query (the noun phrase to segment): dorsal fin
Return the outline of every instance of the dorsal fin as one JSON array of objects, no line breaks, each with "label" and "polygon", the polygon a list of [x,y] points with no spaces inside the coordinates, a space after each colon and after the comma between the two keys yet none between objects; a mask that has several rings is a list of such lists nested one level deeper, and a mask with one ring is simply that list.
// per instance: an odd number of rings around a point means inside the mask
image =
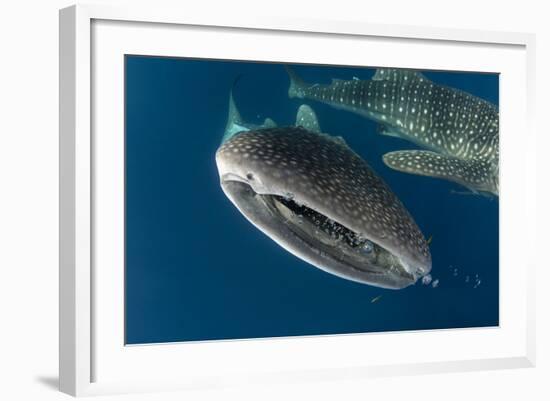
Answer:
[{"label": "dorsal fin", "polygon": [[345,140],[342,136],[332,136],[331,139],[336,142],[340,144],[349,148],[349,146]]},{"label": "dorsal fin", "polygon": [[322,133],[319,134],[323,136],[327,139],[337,144],[346,148],[347,148],[347,150],[356,154],[356,152],[350,147],[342,136],[333,136],[328,134]]},{"label": "dorsal fin", "polygon": [[295,126],[301,126],[306,129],[313,132],[321,133],[319,123],[316,114],[310,106],[304,104],[299,107],[296,118]]},{"label": "dorsal fin", "polygon": [[336,143],[346,147],[351,150],[346,142],[342,136],[334,136],[327,134],[322,133],[316,114],[310,106],[304,104],[299,107],[297,114],[296,121],[295,125],[303,127],[309,131],[317,133],[322,135]]},{"label": "dorsal fin", "polygon": [[421,72],[413,70],[400,69],[392,68],[378,68],[373,76],[372,80],[377,81],[388,80],[388,81],[405,79],[406,80],[411,79],[409,80],[429,81]]},{"label": "dorsal fin", "polygon": [[262,128],[273,128],[277,127],[277,125],[274,120],[273,120],[270,118],[265,118],[265,119],[262,125]]}]

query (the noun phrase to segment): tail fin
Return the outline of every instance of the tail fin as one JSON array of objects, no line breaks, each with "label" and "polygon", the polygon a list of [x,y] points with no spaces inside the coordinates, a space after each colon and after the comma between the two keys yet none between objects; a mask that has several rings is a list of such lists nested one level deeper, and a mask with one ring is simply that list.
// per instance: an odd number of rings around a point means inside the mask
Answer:
[{"label": "tail fin", "polygon": [[228,116],[224,134],[222,138],[222,143],[224,142],[236,133],[236,126],[242,125],[242,119],[238,109],[234,101],[233,95],[233,91],[237,83],[242,75],[238,75],[233,82],[229,97]]},{"label": "tail fin", "polygon": [[238,75],[233,82],[229,98],[229,103],[228,118],[226,128],[231,124],[241,122],[242,120],[239,112],[235,104],[233,96],[233,92],[235,87],[237,83],[240,79],[242,75]]},{"label": "tail fin", "polygon": [[288,96],[291,98],[299,97],[297,98],[304,98],[305,96],[304,90],[307,85],[290,67],[285,65],[284,67],[288,74],[290,79],[290,85],[288,91]]}]

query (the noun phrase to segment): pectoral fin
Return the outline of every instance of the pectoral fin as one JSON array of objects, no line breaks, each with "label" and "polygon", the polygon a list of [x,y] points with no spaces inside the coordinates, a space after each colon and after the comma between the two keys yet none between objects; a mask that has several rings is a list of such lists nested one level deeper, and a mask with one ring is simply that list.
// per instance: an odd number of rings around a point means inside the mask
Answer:
[{"label": "pectoral fin", "polygon": [[413,174],[426,176],[444,179],[455,182],[475,191],[478,190],[482,191],[493,192],[492,173],[490,163],[480,160],[463,160],[458,158],[429,151],[417,150],[410,150],[408,151],[397,151],[388,153],[383,156],[384,163],[389,167],[396,170]]}]

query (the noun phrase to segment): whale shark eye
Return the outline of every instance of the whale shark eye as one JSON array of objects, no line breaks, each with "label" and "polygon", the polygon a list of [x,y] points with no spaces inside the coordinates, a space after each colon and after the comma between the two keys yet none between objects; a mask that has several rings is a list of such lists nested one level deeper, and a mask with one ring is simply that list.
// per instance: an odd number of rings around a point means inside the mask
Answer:
[{"label": "whale shark eye", "polygon": [[370,241],[366,240],[361,246],[361,248],[362,252],[368,254],[372,253],[372,252],[374,248],[373,243]]},{"label": "whale shark eye", "polygon": [[247,172],[246,177],[248,180],[253,180],[253,178],[254,178],[252,173],[248,173]]}]

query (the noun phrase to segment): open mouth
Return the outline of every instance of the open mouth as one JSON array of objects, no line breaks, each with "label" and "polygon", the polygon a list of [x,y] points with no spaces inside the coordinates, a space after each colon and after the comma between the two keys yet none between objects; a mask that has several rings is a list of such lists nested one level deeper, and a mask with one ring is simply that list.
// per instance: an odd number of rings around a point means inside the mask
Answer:
[{"label": "open mouth", "polygon": [[275,241],[295,255],[328,272],[351,280],[388,288],[402,288],[414,283],[417,279],[408,272],[399,258],[382,246],[361,233],[355,232],[338,222],[310,207],[296,202],[292,196],[283,196],[272,194],[259,194],[244,180],[234,180],[227,177],[221,183],[227,195],[242,213],[256,226]]},{"label": "open mouth", "polygon": [[[270,196],[273,204],[277,205],[279,210],[282,209],[281,205],[297,216],[299,224],[304,225],[303,220],[308,224],[316,226],[318,230],[316,231],[321,231],[335,241],[342,241],[351,248],[363,251],[366,254],[371,253],[375,244],[370,241],[363,236],[347,228],[339,223],[320,213],[306,206],[298,204],[290,198],[276,195],[267,195]],[[320,232],[315,233],[320,234]]]}]

